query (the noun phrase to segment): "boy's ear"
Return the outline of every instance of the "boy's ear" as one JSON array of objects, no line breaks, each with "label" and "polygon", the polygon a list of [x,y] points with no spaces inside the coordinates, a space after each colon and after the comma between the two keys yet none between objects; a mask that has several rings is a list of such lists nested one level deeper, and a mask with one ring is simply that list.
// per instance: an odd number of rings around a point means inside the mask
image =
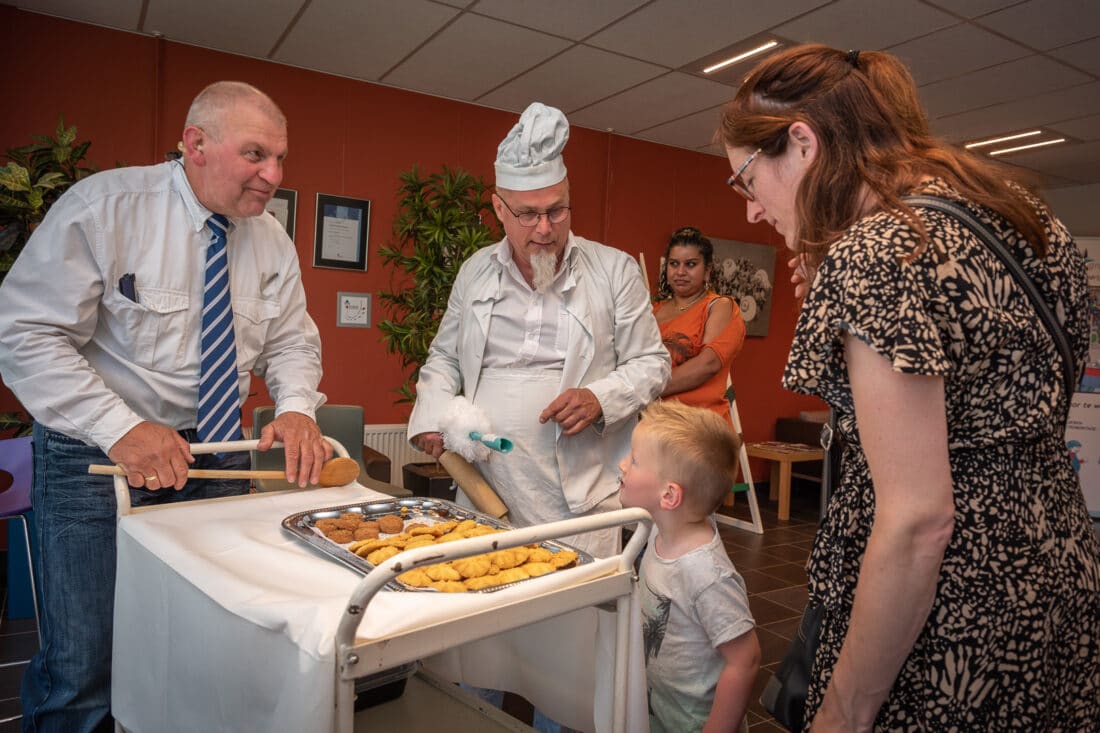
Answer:
[{"label": "boy's ear", "polygon": [[677,482],[668,482],[662,490],[660,497],[660,508],[667,510],[673,510],[677,508],[682,504],[683,498],[683,489]]}]

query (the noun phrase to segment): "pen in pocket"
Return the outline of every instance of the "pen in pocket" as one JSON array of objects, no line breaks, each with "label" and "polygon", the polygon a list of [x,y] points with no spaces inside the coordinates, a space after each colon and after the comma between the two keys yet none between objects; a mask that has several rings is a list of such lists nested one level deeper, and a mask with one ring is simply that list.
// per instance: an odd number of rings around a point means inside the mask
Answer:
[{"label": "pen in pocket", "polygon": [[119,279],[119,290],[123,296],[137,303],[136,280],[134,273],[126,273]]}]

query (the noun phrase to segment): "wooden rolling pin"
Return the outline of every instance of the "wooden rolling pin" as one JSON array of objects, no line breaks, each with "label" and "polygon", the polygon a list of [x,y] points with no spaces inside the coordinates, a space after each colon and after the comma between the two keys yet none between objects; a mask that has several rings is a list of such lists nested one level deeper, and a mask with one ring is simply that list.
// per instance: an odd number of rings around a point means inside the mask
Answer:
[{"label": "wooden rolling pin", "polygon": [[[325,462],[321,468],[319,486],[324,487],[342,486],[356,480],[359,475],[359,464],[355,459],[348,457],[335,457]],[[286,479],[285,471],[273,470],[188,469],[187,474],[188,478],[225,479],[247,479],[251,478],[270,479]],[[118,465],[94,465],[89,465],[89,473],[99,475],[113,475],[126,476],[126,471]]]},{"label": "wooden rolling pin", "polygon": [[508,509],[496,493],[473,466],[461,456],[450,451],[444,451],[439,458],[439,462],[448,472],[452,478],[474,505],[477,510],[490,516],[506,521],[508,520]]}]

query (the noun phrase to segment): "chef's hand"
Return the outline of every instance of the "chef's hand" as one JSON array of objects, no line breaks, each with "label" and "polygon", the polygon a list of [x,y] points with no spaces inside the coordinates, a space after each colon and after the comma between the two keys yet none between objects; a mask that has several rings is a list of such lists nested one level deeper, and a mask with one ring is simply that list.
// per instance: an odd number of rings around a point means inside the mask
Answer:
[{"label": "chef's hand", "polygon": [[143,420],[119,439],[108,451],[108,458],[125,470],[129,485],[136,488],[144,488],[155,491],[171,486],[177,490],[182,489],[187,480],[188,465],[196,460],[191,454],[189,444],[174,430],[168,427]]},{"label": "chef's hand", "polygon": [[434,459],[438,459],[441,454],[444,450],[443,437],[441,433],[437,432],[427,432],[418,434],[412,438],[411,442],[420,450],[431,455]]},{"label": "chef's hand", "polygon": [[795,285],[795,297],[800,299],[805,297],[808,292],[811,283],[816,273],[816,268],[813,268],[806,264],[802,255],[798,255],[788,260],[788,265],[792,272],[790,280]]},{"label": "chef's hand", "polygon": [[333,448],[323,437],[320,429],[316,422],[305,414],[291,411],[282,413],[262,429],[257,448],[262,451],[270,448],[274,441],[283,442],[286,459],[286,478],[289,483],[297,483],[300,488],[319,484],[321,468],[325,462],[333,456]]},{"label": "chef's hand", "polygon": [[562,393],[543,410],[539,418],[540,423],[545,423],[551,420],[561,425],[564,434],[570,436],[577,434],[602,417],[602,407],[592,391],[585,388],[571,388]]}]

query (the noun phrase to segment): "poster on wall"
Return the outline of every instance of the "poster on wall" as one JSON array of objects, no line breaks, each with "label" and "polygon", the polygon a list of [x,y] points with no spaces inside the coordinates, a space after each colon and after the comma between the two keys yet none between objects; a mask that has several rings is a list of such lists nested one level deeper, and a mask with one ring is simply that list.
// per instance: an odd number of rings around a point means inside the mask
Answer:
[{"label": "poster on wall", "polygon": [[290,189],[280,189],[276,190],[266,207],[267,212],[276,218],[293,241],[295,228],[297,195],[297,191]]},{"label": "poster on wall", "polygon": [[1079,475],[1088,510],[1093,517],[1100,519],[1100,393],[1090,393],[1078,392],[1073,396],[1066,432],[1066,446],[1074,469]]},{"label": "poster on wall", "polygon": [[731,296],[737,301],[746,324],[746,333],[750,336],[766,336],[768,332],[773,297],[776,251],[774,247],[716,238],[710,238],[714,248],[714,273],[712,279],[714,289],[719,294]]},{"label": "poster on wall", "polygon": [[363,271],[367,271],[367,249],[370,215],[370,200],[361,199],[317,193],[315,242],[313,267]]}]

